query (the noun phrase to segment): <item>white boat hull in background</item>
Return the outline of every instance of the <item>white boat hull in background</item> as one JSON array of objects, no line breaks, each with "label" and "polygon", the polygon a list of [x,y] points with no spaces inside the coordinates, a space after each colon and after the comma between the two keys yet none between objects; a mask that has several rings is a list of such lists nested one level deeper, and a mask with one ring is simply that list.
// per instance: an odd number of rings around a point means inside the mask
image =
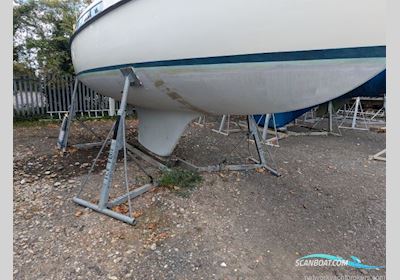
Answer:
[{"label": "white boat hull in background", "polygon": [[139,0],[129,1],[101,17],[75,35],[71,45],[74,67],[81,81],[104,95],[120,100],[124,80],[118,68],[132,66],[143,84],[142,88],[130,88],[128,103],[136,106],[139,117],[139,142],[151,151],[164,156],[171,153],[189,121],[200,114],[253,114],[291,111],[322,103],[344,94],[370,79],[385,69],[385,56],[381,54],[385,44],[384,19],[384,2],[377,0],[330,1],[305,0],[276,2],[263,0],[245,1],[207,0],[199,1],[169,0]]}]

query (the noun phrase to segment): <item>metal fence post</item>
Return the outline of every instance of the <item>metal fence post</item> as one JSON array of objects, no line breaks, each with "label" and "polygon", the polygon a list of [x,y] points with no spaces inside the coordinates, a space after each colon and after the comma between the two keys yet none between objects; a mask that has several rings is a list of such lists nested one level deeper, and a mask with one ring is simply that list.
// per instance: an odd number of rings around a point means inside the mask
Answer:
[{"label": "metal fence post", "polygon": [[113,98],[110,98],[108,99],[109,103],[109,116],[115,116],[115,100]]}]

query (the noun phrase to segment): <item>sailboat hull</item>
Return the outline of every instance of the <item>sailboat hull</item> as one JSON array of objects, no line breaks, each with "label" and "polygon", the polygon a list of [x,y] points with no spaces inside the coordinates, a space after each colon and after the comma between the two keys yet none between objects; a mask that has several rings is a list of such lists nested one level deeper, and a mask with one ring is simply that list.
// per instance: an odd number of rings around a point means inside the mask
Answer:
[{"label": "sailboat hull", "polygon": [[[71,42],[73,63],[80,80],[102,94],[120,100],[123,78],[119,70],[122,67],[132,67],[143,84],[141,88],[132,87],[129,91],[128,103],[137,107],[142,128],[139,132],[139,139],[147,139],[141,143],[157,154],[167,155],[171,153],[184,127],[191,119],[203,114],[253,114],[291,111],[319,104],[343,95],[364,83],[385,69],[384,6],[380,0],[348,1],[340,0],[330,3],[315,0],[285,1],[274,2],[262,0],[245,1],[241,0],[231,1],[144,0],[126,1],[106,8],[113,11],[102,13],[82,27],[74,35]],[[161,128],[163,114],[168,117],[171,132],[156,143],[150,135]]]}]

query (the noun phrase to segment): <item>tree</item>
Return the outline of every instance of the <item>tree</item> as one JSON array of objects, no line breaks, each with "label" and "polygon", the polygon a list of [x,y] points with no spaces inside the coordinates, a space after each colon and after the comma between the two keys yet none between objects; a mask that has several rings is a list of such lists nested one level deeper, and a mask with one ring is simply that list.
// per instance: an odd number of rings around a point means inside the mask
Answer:
[{"label": "tree", "polygon": [[13,17],[13,26],[14,42],[13,46],[14,70],[14,75],[25,74],[35,72],[45,74],[49,73],[56,74],[73,74],[73,69],[69,45],[70,38],[73,33],[75,23],[80,13],[89,1],[85,0],[19,0],[14,2]]},{"label": "tree", "polygon": [[13,15],[13,34],[14,38],[13,43],[13,61],[14,75],[26,75],[34,73],[33,69],[31,66],[32,62],[29,58],[28,51],[25,46],[24,38],[32,36],[34,25],[33,18],[34,20],[33,13],[36,8],[36,2],[32,1],[30,2],[22,3],[14,2]]}]

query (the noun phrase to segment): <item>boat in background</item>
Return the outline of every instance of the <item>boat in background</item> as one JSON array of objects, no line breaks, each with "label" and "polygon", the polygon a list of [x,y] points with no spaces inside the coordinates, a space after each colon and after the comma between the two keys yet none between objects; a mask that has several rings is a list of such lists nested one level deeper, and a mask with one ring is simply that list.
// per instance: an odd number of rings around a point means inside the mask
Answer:
[{"label": "boat in background", "polygon": [[383,97],[386,93],[386,68],[385,70],[381,72],[377,75],[368,81],[346,94],[338,98],[339,99],[346,99],[356,97]]},{"label": "boat in background", "polygon": [[[274,113],[274,118],[270,118],[268,123],[268,127],[270,128],[274,128],[274,120],[275,118],[275,127],[277,128],[281,128],[290,123],[315,107],[316,106],[312,106],[307,108],[288,112],[276,113]],[[264,128],[266,115],[265,114],[261,115],[257,114],[259,115],[254,115],[255,120],[258,125]]]},{"label": "boat in background", "polygon": [[312,0],[282,1],[256,0],[252,1],[205,0],[201,1],[172,0],[168,1],[156,0],[103,0],[92,3],[82,14],[78,20],[77,28],[71,39],[71,52],[75,71],[80,81],[102,94],[120,101],[124,78],[119,69],[131,66],[143,86],[129,88],[127,102],[135,106],[139,120],[138,140],[146,148],[157,155],[166,156],[171,154],[186,126],[191,120],[201,115],[239,114],[244,115],[293,111],[323,103],[348,93],[385,70],[385,3],[379,0],[325,1]]},{"label": "boat in background", "polygon": [[[365,83],[359,86],[353,90],[333,100],[344,100],[356,97],[383,97],[386,92],[386,69]],[[312,106],[307,108],[288,112],[274,113],[275,120],[275,124],[276,128],[280,128],[290,123],[301,116],[315,107],[316,106]],[[259,126],[264,127],[265,123],[265,119],[266,115],[254,115],[255,120]],[[274,123],[272,117],[269,121],[268,126],[270,128],[274,128]]]}]

